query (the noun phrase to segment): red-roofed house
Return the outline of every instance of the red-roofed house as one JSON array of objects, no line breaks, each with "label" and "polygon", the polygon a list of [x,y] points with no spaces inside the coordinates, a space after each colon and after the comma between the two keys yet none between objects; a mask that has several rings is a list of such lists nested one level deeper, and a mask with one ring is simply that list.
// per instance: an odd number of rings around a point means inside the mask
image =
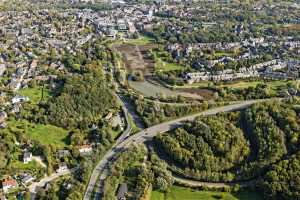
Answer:
[{"label": "red-roofed house", "polygon": [[9,191],[8,190],[12,189],[17,187],[17,181],[15,179],[9,178],[7,178],[3,180],[2,183],[2,188],[5,193]]},{"label": "red-roofed house", "polygon": [[85,145],[79,146],[79,150],[80,154],[84,154],[92,152],[92,146],[88,144],[89,145]]}]

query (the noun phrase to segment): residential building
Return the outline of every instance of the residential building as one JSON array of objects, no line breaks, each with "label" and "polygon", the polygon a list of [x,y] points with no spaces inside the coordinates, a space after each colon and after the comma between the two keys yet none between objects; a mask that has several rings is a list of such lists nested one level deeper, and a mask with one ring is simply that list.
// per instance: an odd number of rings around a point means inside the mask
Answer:
[{"label": "residential building", "polygon": [[23,175],[21,180],[23,184],[28,184],[35,180],[35,178],[29,174],[25,174]]},{"label": "residential building", "polygon": [[32,161],[32,154],[33,153],[29,152],[26,151],[23,156],[23,163],[26,164]]},{"label": "residential building", "polygon": [[12,102],[12,104],[15,104],[23,102],[29,101],[29,98],[25,96],[15,95],[17,96],[13,97]]},{"label": "residential building", "polygon": [[6,68],[5,64],[0,64],[0,77],[3,75],[6,69]]},{"label": "residential building", "polygon": [[86,145],[79,146],[79,149],[78,147],[80,154],[87,154],[92,152],[92,150],[93,150],[91,145],[88,144]]},{"label": "residential building", "polygon": [[7,113],[3,111],[1,111],[0,114],[0,124],[5,122],[5,120],[7,117]]},{"label": "residential building", "polygon": [[64,171],[68,170],[68,167],[66,163],[60,163],[57,168],[56,171],[58,173],[64,172]]},{"label": "residential building", "polygon": [[120,200],[126,200],[126,196],[128,192],[128,188],[126,183],[123,183],[119,186],[117,194],[117,199]]},{"label": "residential building", "polygon": [[6,193],[10,190],[15,188],[19,185],[17,185],[17,181],[15,179],[9,178],[7,178],[3,180],[2,183],[2,188],[4,193]]}]

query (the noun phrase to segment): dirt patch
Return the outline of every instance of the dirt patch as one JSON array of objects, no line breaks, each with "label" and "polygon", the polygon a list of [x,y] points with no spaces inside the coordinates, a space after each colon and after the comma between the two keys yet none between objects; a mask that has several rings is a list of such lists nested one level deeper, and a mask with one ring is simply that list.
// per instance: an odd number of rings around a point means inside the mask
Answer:
[{"label": "dirt patch", "polygon": [[151,49],[155,47],[154,45],[140,45],[124,44],[113,47],[117,50],[122,53],[123,59],[123,60],[127,68],[130,72],[139,70],[143,72],[145,76],[146,75],[152,74],[154,71],[154,60],[150,59],[147,53],[149,49]]},{"label": "dirt patch", "polygon": [[290,24],[292,25],[287,25],[287,26],[282,28],[281,30],[286,31],[300,31],[300,24]]}]

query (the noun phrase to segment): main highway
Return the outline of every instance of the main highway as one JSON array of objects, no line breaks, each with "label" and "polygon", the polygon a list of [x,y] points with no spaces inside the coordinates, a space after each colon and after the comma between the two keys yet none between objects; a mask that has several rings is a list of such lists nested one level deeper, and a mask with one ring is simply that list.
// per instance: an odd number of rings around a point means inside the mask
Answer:
[{"label": "main highway", "polygon": [[[126,135],[121,138],[119,138],[115,144],[106,154],[97,165],[93,172],[86,191],[84,196],[84,200],[90,200],[94,190],[96,192],[95,197],[97,199],[101,199],[101,188],[103,188],[103,184],[106,177],[105,169],[108,165],[110,161],[114,159],[123,151],[127,149],[131,146],[135,144],[140,144],[153,139],[153,137],[160,133],[166,132],[171,130],[182,125],[186,121],[191,121],[200,116],[206,116],[213,115],[224,112],[230,112],[239,110],[244,109],[256,103],[265,101],[271,99],[261,99],[257,100],[252,100],[244,101],[233,104],[223,106],[214,108],[195,114],[183,117],[170,121],[164,122],[160,124],[147,128],[131,136]],[[101,181],[96,185],[98,177]]]}]

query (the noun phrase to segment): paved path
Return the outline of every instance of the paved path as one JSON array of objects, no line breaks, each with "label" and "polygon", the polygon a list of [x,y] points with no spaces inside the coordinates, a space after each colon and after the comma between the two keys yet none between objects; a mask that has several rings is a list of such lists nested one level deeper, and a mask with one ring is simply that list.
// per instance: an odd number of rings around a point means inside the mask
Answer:
[{"label": "paved path", "polygon": [[44,168],[47,168],[47,166],[43,161],[42,157],[40,156],[32,156],[32,159],[36,161],[38,163]]},{"label": "paved path", "polygon": [[54,173],[49,176],[46,176],[43,178],[38,182],[34,182],[30,185],[28,187],[30,194],[30,199],[33,200],[35,199],[36,191],[37,187],[43,187],[48,183],[62,176],[70,174],[78,169],[78,167],[76,167],[72,169],[68,169],[58,173]]},{"label": "paved path", "polygon": [[[140,144],[153,139],[153,137],[162,132],[166,132],[182,125],[186,121],[193,121],[196,117],[203,116],[214,115],[218,113],[225,112],[229,112],[239,110],[246,108],[255,103],[262,102],[269,99],[261,100],[251,100],[225,106],[214,108],[192,115],[184,117],[174,120],[162,123],[143,130],[134,135],[133,135],[118,143],[110,150],[106,154],[99,163],[96,168],[97,174],[101,174],[100,179],[103,181],[100,181],[100,185],[97,186],[99,191],[101,192],[101,188],[103,188],[104,181],[107,176],[103,173],[106,167],[108,167],[109,161],[117,157],[120,153],[124,151],[134,144]],[[90,188],[85,195],[84,200],[89,200],[94,190]],[[95,195],[96,199],[101,199],[101,195],[98,191]],[[90,187],[96,184],[93,183],[88,185]]]},{"label": "paved path", "polygon": [[230,183],[218,182],[220,183],[205,182],[193,180],[188,179],[179,177],[173,175],[173,177],[174,181],[179,183],[182,184],[186,185],[190,187],[204,187],[202,186],[209,188],[225,188],[234,186],[238,184],[241,187],[247,187],[252,185],[255,184],[255,181],[248,181],[242,182]]},{"label": "paved path", "polygon": [[61,176],[63,176],[71,173],[73,171],[71,170],[76,170],[74,169],[70,170],[65,170],[62,172],[50,174],[52,175],[48,176],[47,176],[42,179],[38,182],[33,182],[30,186],[29,184],[28,188],[31,193],[35,193],[36,192],[36,188],[39,187],[43,187],[49,182],[50,182],[55,179]]}]

